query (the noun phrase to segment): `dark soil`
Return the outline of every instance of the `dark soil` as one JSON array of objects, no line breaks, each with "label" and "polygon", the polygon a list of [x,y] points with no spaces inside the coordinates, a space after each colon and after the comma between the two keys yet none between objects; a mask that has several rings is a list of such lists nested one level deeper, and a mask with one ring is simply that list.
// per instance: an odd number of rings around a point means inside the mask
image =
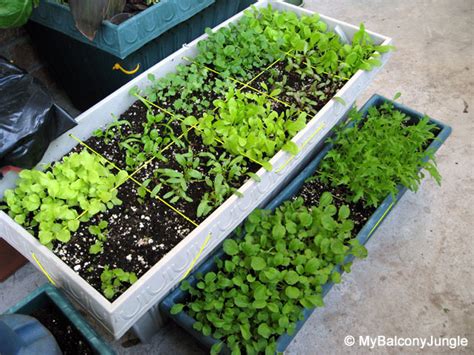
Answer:
[{"label": "dark soil", "polygon": [[[92,136],[83,142],[88,146],[122,169],[126,169],[125,150],[118,145],[126,138],[123,138],[132,135],[141,135],[144,130],[143,124],[147,121],[146,115],[147,113],[147,109],[145,105],[139,101],[137,101],[128,108],[119,118],[118,121],[126,121],[131,124],[124,124],[110,128],[108,137],[100,137]],[[182,131],[178,120],[170,120],[170,125],[172,128],[175,136],[181,135]],[[78,144],[71,152],[79,152],[88,149],[82,144]],[[154,114],[159,114],[159,109],[154,110]],[[158,131],[161,132],[162,128],[158,128]],[[172,119],[167,115],[164,117]]]},{"label": "dark soil", "polygon": [[349,191],[344,186],[332,187],[316,179],[314,180],[305,182],[302,188],[294,198],[301,197],[304,199],[306,206],[317,206],[322,195],[326,191],[331,193],[333,197],[333,203],[338,209],[343,205],[347,205],[350,209],[351,213],[349,217],[354,223],[354,228],[352,232],[355,237],[359,231],[360,231],[376,209],[375,207],[365,207],[362,201],[358,201],[357,203],[347,202],[345,198],[349,195]]},{"label": "dark soil", "polygon": [[[201,140],[194,131],[190,131],[187,137],[187,145],[184,149],[174,145],[164,152],[165,157],[169,160],[166,162],[155,160],[138,172],[135,177],[140,182],[150,179],[149,189],[152,190],[160,182],[154,172],[158,169],[167,168],[182,172],[184,171],[174,158],[175,155],[185,153],[192,149],[193,156],[197,157],[199,153],[209,152],[218,157],[225,153],[227,157],[231,156],[223,148],[204,145]],[[202,198],[206,192],[210,192],[213,190],[203,181],[188,183],[188,188],[187,195],[194,200],[191,203],[182,199],[172,205],[185,214],[186,216],[199,223],[203,221],[207,216],[203,217],[197,217],[197,208]],[[230,186],[237,189],[241,187],[249,178],[246,174],[239,178],[228,182]],[[207,163],[209,159],[201,156],[199,165],[196,169],[204,175],[208,175],[208,170]],[[257,172],[260,166],[251,162],[247,162],[248,172]],[[160,191],[158,196],[163,196],[172,189],[164,185]]]},{"label": "dark soil", "polygon": [[[110,269],[121,268],[127,272],[135,272],[139,278],[160,260],[165,255],[194,229],[193,225],[178,214],[156,199],[146,196],[141,202],[137,196],[138,185],[128,180],[124,185],[120,186],[118,196],[123,202],[122,206],[117,206],[93,217],[90,221],[81,223],[79,228],[69,243],[57,246],[54,252],[67,264],[96,289],[101,293],[101,285],[100,276],[106,264]],[[91,225],[96,225],[103,220],[108,222],[107,233],[108,238],[103,247],[105,252],[95,255],[89,254],[89,247],[96,241],[96,237],[90,234],[87,228]]]},{"label": "dark soil", "polygon": [[52,334],[55,338],[60,348],[64,355],[82,355],[95,354],[80,332],[70,324],[69,320],[53,305],[50,304],[43,308],[35,311],[30,315],[40,321]]}]

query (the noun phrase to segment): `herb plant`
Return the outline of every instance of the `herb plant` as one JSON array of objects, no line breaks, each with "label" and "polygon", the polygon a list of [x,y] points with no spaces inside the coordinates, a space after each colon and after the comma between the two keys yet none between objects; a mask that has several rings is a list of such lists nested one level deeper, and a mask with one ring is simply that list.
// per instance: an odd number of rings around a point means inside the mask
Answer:
[{"label": "herb plant", "polygon": [[125,272],[122,268],[109,269],[109,266],[106,265],[100,277],[102,284],[101,288],[104,295],[107,299],[112,299],[118,292],[123,292],[126,284],[131,285],[137,281],[137,277],[135,273],[131,272]]},{"label": "herb plant", "polygon": [[[327,281],[340,282],[340,274],[334,270],[335,266],[343,263],[346,256],[352,254],[357,257],[365,257],[367,252],[351,234],[353,223],[349,218],[350,210],[345,205],[337,209],[332,203],[332,195],[326,192],[322,196],[318,206],[310,208],[304,207],[302,197],[286,202],[274,212],[266,210],[256,210],[250,215],[245,224],[245,236],[241,239],[227,239],[222,246],[227,257],[216,260],[216,270],[203,275],[198,275],[198,282],[194,288],[185,280],[180,288],[189,291],[191,298],[188,304],[175,304],[171,311],[174,315],[185,309],[196,321],[192,327],[206,336],[211,336],[226,344],[233,354],[245,353],[250,354],[275,352],[277,338],[286,332],[293,334],[296,323],[302,316],[302,309],[323,306],[322,287]],[[213,347],[213,352],[217,353],[222,344]],[[350,264],[345,264],[342,269],[349,271]]]},{"label": "herb plant", "polygon": [[86,221],[96,214],[121,203],[117,196],[117,187],[128,177],[124,171],[115,175],[109,170],[104,159],[84,151],[64,157],[62,161],[55,164],[45,172],[37,170],[24,170],[20,173],[20,177],[15,190],[6,190],[4,196],[10,217],[34,234],[38,233],[38,238],[42,244],[52,248],[54,241],[66,243],[71,239],[71,233],[78,229],[81,221]]},{"label": "herb plant", "polygon": [[347,127],[343,127],[336,132],[335,138],[330,141],[335,145],[328,153],[322,162],[319,169],[319,176],[321,180],[334,186],[341,185],[346,186],[351,192],[350,199],[355,202],[362,199],[367,206],[378,206],[388,194],[396,195],[397,185],[401,184],[412,190],[416,191],[419,184],[425,174],[418,169],[425,168],[439,184],[441,179],[436,167],[434,158],[431,152],[425,153],[426,146],[435,136],[434,132],[435,126],[430,124],[427,115],[416,124],[411,124],[406,115],[395,109],[391,103],[385,103],[379,108],[373,107],[369,109],[366,120],[362,118],[360,114],[354,110],[349,114],[349,121],[354,125]]}]

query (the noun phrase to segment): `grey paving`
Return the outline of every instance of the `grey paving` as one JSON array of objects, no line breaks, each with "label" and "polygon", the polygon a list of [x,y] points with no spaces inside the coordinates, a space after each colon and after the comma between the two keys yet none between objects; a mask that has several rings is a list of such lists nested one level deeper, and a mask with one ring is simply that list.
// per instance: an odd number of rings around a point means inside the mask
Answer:
[{"label": "grey paving", "polygon": [[[452,337],[457,336],[468,337],[470,345],[454,352],[474,353],[474,278],[473,274],[474,184],[473,144],[474,130],[474,97],[473,0],[418,0],[414,1],[348,0],[306,0],[306,7],[351,23],[365,22],[367,28],[394,37],[397,49],[389,63],[358,103],[363,103],[371,94],[376,92],[391,98],[398,90],[402,92],[401,102],[453,126],[453,134],[437,155],[439,168],[443,176],[442,186],[438,187],[432,179],[425,179],[417,193],[408,192],[368,243],[369,257],[354,264],[352,273],[344,276],[342,284],[335,287],[326,298],[326,307],[316,311],[288,348],[288,354],[322,354],[367,353],[370,349],[356,345],[349,347],[344,345],[345,336]],[[120,354],[196,354],[202,352],[191,338],[175,326],[170,325],[155,336],[150,344],[124,348],[120,345],[126,338],[113,343]],[[46,279],[28,264],[0,286],[0,311],[12,305]],[[415,347],[386,347],[373,349],[372,353],[418,353],[423,351]],[[448,353],[448,348],[429,348],[426,353]]]}]

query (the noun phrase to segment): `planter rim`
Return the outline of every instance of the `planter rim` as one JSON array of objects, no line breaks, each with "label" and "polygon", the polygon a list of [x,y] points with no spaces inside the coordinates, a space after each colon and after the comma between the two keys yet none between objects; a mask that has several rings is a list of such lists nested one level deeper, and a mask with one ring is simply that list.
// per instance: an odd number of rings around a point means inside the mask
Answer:
[{"label": "planter rim", "polygon": [[[202,335],[191,327],[196,320],[183,311],[173,316],[170,312],[174,304],[183,302],[189,295],[189,291],[182,291],[179,286],[160,302],[160,308],[165,315],[171,318],[185,330],[197,339],[199,343],[210,348],[213,344],[220,342],[211,336]],[[274,210],[298,193],[307,178],[313,175],[321,161],[332,148],[333,144],[326,144],[323,148],[303,170],[299,172],[295,179],[268,204],[263,209]],[[368,242],[379,225],[385,218],[407,190],[405,186],[399,185],[396,197],[388,195],[374,212],[355,237],[363,246]],[[377,107],[386,102],[392,103],[397,110],[401,111],[411,118],[419,120],[426,115],[393,101],[375,93],[362,107],[359,111],[365,118],[370,107]],[[200,273],[204,274],[215,269],[215,258],[221,259],[225,254],[221,246],[185,279],[192,285],[197,283],[196,274]],[[452,128],[448,125],[430,117],[430,123],[435,125],[440,129],[434,139],[424,152],[431,150],[435,152],[439,149],[452,132]],[[297,322],[293,336],[285,333],[277,338],[277,352],[284,352],[294,338],[315,309],[303,308],[304,319]],[[334,284],[329,280],[323,287],[323,297],[327,294]],[[351,261],[355,258],[351,255],[345,258],[344,263]],[[341,272],[340,264],[335,266],[334,270]]]},{"label": "planter rim", "polygon": [[[54,280],[88,311],[110,332],[118,339],[142,316],[159,301],[178,283],[189,267],[189,263],[198,255],[195,266],[199,264],[256,206],[261,205],[271,197],[272,192],[289,179],[296,168],[306,162],[309,153],[344,113],[348,110],[358,94],[364,89],[382,67],[377,67],[368,72],[358,70],[335,95],[342,98],[347,104],[346,106],[335,100],[330,100],[292,140],[300,147],[300,151],[295,157],[281,150],[274,155],[270,162],[274,168],[271,173],[262,168],[256,174],[261,178],[261,182],[257,183],[251,179],[238,189],[245,197],[231,196],[157,263],[153,266],[119,297],[112,303],[77,274],[58,257],[16,223],[5,212],[0,211],[0,231],[13,246],[36,264],[32,257],[33,250]],[[129,90],[136,86],[141,89],[148,85],[147,75],[153,73],[157,76],[162,76],[171,71],[179,64],[187,63],[182,57],[195,57],[197,43],[209,36],[204,34],[128,83],[77,117],[78,126],[69,132],[84,140],[89,137],[94,130],[103,126],[111,121],[110,114],[121,115],[135,100],[128,95]],[[59,160],[78,143],[65,134],[53,142],[42,161],[43,164]],[[258,9],[271,4],[276,11],[288,10],[300,15],[311,15],[315,13],[280,1],[264,0],[254,4]],[[351,35],[360,28],[320,14],[320,18],[332,28],[338,26]],[[0,184],[0,198],[4,189],[14,187],[16,175],[7,175]],[[393,39],[367,30],[377,44],[389,45]],[[213,29],[215,31],[237,21],[243,16],[241,12]],[[391,52],[381,55],[382,64],[388,62]],[[204,241],[209,232],[213,235],[208,242]]]}]

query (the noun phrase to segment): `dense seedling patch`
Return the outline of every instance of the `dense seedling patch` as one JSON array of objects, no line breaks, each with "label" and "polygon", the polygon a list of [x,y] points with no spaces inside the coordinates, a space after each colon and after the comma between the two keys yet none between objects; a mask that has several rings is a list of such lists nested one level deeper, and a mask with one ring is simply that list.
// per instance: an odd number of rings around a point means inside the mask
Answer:
[{"label": "dense seedling patch", "polygon": [[[361,200],[368,206],[378,206],[388,194],[396,195],[397,185],[401,184],[412,190],[416,191],[419,184],[424,175],[420,168],[426,169],[439,184],[441,178],[437,170],[432,153],[425,151],[427,144],[435,138],[435,126],[429,123],[429,118],[426,116],[416,124],[411,124],[407,116],[394,108],[392,104],[386,103],[379,108],[371,107],[365,120],[354,110],[350,115],[351,127],[344,127],[336,132],[336,136],[333,140],[334,146],[322,162],[319,177],[322,181],[333,186],[344,186],[348,191],[350,200],[354,202]],[[428,158],[426,162],[422,160]]]},{"label": "dense seedling patch", "polygon": [[[353,228],[348,205],[336,207],[330,194],[325,192],[317,205],[310,208],[304,206],[302,197],[285,203],[274,212],[263,210],[257,210],[251,214],[245,224],[245,235],[243,239],[229,239],[224,242],[223,248],[226,256],[216,262],[217,270],[198,276],[199,281],[194,288],[187,281],[181,285],[181,289],[189,291],[191,298],[187,304],[176,304],[171,311],[174,315],[185,309],[196,321],[192,326],[204,335],[213,337],[225,343],[234,355],[243,352],[249,354],[264,353],[274,353],[276,349],[276,339],[285,332],[294,333],[296,322],[301,318],[303,307],[310,308],[323,305],[323,285],[330,280],[336,283],[340,282],[341,276],[333,267],[342,263],[347,255],[352,254],[358,257],[365,257],[367,253],[364,247],[360,245],[351,232]],[[213,348],[213,353],[218,353],[222,343]],[[345,264],[343,270],[350,270],[350,264]]]},{"label": "dense seedling patch", "polygon": [[[216,255],[214,269],[205,274],[197,273],[192,284],[185,280],[180,287],[187,295],[183,303],[173,304],[171,315],[185,311],[194,321],[191,326],[203,335],[217,340],[210,353],[218,354],[224,346],[233,354],[275,353],[278,337],[286,333],[292,336],[298,321],[303,319],[303,308],[323,307],[323,287],[329,282],[338,283],[342,280],[339,271],[350,272],[351,264],[347,262],[346,256],[365,257],[368,253],[355,237],[385,197],[397,192],[396,185],[401,184],[415,190],[424,174],[419,169],[426,168],[438,182],[440,177],[435,167],[432,153],[425,149],[435,137],[436,126],[429,124],[427,117],[414,122],[387,102],[379,107],[372,108],[364,118],[354,110],[350,113],[348,123],[338,129],[331,140],[333,147],[325,156],[313,176],[307,179],[297,193],[274,211],[257,209],[246,220],[243,232],[237,232],[235,238],[224,241],[222,253]],[[354,185],[362,194],[356,197]],[[341,182],[340,177],[343,173],[347,179]]]},{"label": "dense seedling patch", "polygon": [[[369,70],[380,62],[376,58],[390,47],[373,46],[362,25],[351,44],[346,44],[316,16],[298,18],[292,13],[274,11],[269,9],[248,11],[238,24],[214,32],[208,31],[209,38],[199,43],[196,58],[186,58],[189,65],[178,65],[176,71],[161,78],[149,76],[150,85],[141,91],[135,89],[130,93],[138,99],[129,109],[108,126],[96,131],[92,137],[78,145],[71,153],[45,173],[37,171],[24,171],[17,189],[6,193],[4,206],[12,217],[36,236],[98,290],[113,301],[133,282],[125,282],[125,274],[140,277],[227,199],[232,194],[240,195],[237,190],[248,178],[259,179],[255,172],[261,167],[272,171],[269,161],[280,148],[294,155],[299,149],[292,139],[358,69]],[[107,266],[109,271],[120,269],[124,272],[117,278],[100,276]],[[58,191],[57,184],[69,187]]]}]

